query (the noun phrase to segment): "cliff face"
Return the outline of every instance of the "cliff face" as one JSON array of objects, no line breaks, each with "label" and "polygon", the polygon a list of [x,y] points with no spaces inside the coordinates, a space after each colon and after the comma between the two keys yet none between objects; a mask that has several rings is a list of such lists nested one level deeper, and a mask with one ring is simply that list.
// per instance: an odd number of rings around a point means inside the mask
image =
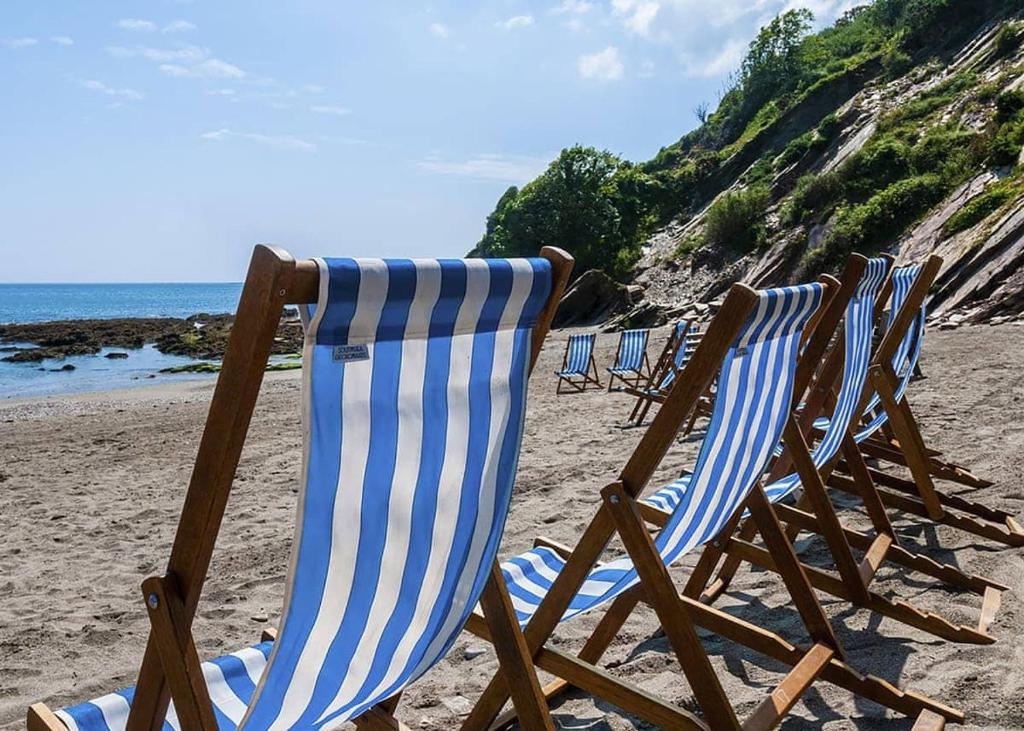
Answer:
[{"label": "cliff face", "polygon": [[[685,303],[713,301],[737,280],[763,287],[791,283],[833,267],[848,251],[892,252],[900,263],[916,261],[933,252],[946,260],[931,301],[932,320],[949,324],[1024,318],[1024,160],[1017,140],[1024,135],[1024,54],[1020,16],[993,18],[944,56],[910,64],[902,74],[883,73],[877,59],[870,59],[815,89],[723,160],[706,186],[705,202],[659,229],[644,244],[634,278],[648,301],[676,311]],[[755,188],[767,193],[757,221],[765,229],[757,245],[743,250],[708,236],[709,217]]]}]

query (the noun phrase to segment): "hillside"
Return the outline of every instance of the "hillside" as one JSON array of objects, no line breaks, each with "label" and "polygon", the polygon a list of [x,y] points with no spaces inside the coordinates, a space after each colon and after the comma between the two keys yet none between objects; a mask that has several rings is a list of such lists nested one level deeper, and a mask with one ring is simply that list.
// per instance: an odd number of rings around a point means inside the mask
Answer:
[{"label": "hillside", "polygon": [[736,280],[763,286],[793,282],[836,269],[848,252],[891,252],[903,263],[935,251],[946,259],[932,303],[933,317],[953,325],[965,321],[996,321],[1024,315],[1024,179],[1021,150],[1024,139],[1024,25],[1021,2],[973,0],[882,0],[849,12],[833,26],[811,35],[808,11],[788,11],[761,31],[715,112],[698,109],[705,123],[646,163],[633,164],[607,153],[579,147],[566,149],[539,179],[503,195],[475,252],[483,254],[524,254],[550,243],[571,249],[584,268],[600,268],[621,281],[633,283],[649,319],[717,298]]}]

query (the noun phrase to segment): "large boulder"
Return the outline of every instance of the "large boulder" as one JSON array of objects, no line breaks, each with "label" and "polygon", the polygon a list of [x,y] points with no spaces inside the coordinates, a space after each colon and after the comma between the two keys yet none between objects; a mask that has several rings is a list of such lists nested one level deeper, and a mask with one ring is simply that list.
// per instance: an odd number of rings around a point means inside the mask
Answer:
[{"label": "large boulder", "polygon": [[592,269],[585,272],[571,284],[562,299],[554,320],[554,327],[582,326],[599,324],[613,316],[627,311],[631,308],[633,295],[629,287],[615,281],[599,270]]}]

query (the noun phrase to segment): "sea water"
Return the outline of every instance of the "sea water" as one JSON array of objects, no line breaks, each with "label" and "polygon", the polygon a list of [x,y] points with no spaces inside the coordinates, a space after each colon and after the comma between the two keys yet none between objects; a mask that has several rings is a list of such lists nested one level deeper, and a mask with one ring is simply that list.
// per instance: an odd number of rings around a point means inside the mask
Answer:
[{"label": "sea water", "polygon": [[[0,323],[26,323],[56,320],[146,317],[186,317],[199,313],[234,313],[241,290],[240,283],[169,283],[165,284],[0,284]],[[69,356],[63,359],[29,363],[11,363],[0,361],[0,399],[122,388],[171,380],[185,380],[211,377],[203,374],[162,374],[159,370],[192,362],[191,358],[160,353],[151,343],[139,349],[107,348],[95,355]],[[103,356],[112,351],[128,353],[127,359],[109,359]],[[74,370],[58,370],[67,364],[74,365]],[[29,344],[3,343],[2,347]]]}]

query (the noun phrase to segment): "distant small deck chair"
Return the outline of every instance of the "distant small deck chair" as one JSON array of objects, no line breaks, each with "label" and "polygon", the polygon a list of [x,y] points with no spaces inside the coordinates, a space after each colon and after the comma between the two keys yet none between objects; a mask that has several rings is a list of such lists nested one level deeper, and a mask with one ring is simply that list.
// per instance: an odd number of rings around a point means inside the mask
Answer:
[{"label": "distant small deck chair", "polygon": [[596,337],[595,333],[571,334],[568,340],[561,370],[554,372],[558,379],[556,387],[556,394],[579,393],[586,391],[591,384],[598,389],[604,388],[599,379],[598,370],[593,352]]},{"label": "distant small deck chair", "polygon": [[[869,397],[868,372],[872,359],[873,314],[889,261],[881,257],[870,261],[853,254],[844,272],[843,283],[833,305],[844,304],[843,335],[821,369],[822,381],[816,384],[805,404],[804,427],[825,399],[835,393],[832,420],[813,450],[809,450],[795,418],[783,434],[786,449],[770,471],[765,491],[781,520],[790,524],[789,537],[793,540],[802,529],[824,536],[839,577],[817,566],[801,565],[815,588],[948,640],[974,644],[991,644],[994,640],[987,632],[1005,586],[935,562],[900,545],[878,493],[854,444],[853,433]],[[871,592],[870,583],[886,560],[984,596],[978,627],[953,624],[940,615],[921,611],[908,603]],[[714,599],[721,595],[742,560],[773,571],[771,553],[750,543],[757,525],[748,520],[734,540],[730,529],[704,552],[687,589],[691,596]],[[845,457],[858,481],[848,491],[861,499],[876,531],[873,535],[849,529],[841,523],[825,488],[840,457]],[[645,502],[668,513],[687,486],[684,479],[661,490]],[[715,565],[722,554],[729,554],[716,580],[704,590]],[[795,508],[783,503],[801,486],[804,494]],[[817,328],[834,330],[836,324],[827,317]],[[801,391],[810,384],[797,380],[796,388]],[[853,547],[863,552],[863,559],[855,558]],[[807,349],[821,347],[813,341]],[[841,372],[837,392],[834,383]]]},{"label": "distant small deck chair", "polygon": [[626,387],[638,388],[645,379],[649,379],[651,368],[647,353],[647,347],[649,336],[649,329],[632,329],[621,332],[615,364],[607,369],[609,376],[608,390],[611,391],[616,379],[620,380]]},{"label": "distant small deck chair", "polygon": [[[925,272],[925,264],[895,268],[892,277],[892,292],[886,333],[906,329],[903,337],[888,345],[893,357],[880,360],[873,366],[870,375],[874,390],[864,421],[855,438],[864,456],[904,466],[911,472],[911,480],[871,467],[868,472],[879,486],[882,499],[887,506],[939,522],[980,537],[1015,547],[1024,546],[1024,528],[1013,514],[986,506],[980,502],[939,490],[933,479],[947,480],[972,488],[990,487],[993,483],[975,475],[966,468],[948,460],[940,453],[927,447],[907,397],[907,392],[921,352],[925,326],[926,303],[913,313],[905,313],[901,322],[897,318],[904,303],[921,278],[935,279],[937,272]],[[816,428],[825,428],[828,422],[826,418],[815,423]]]},{"label": "distant small deck chair", "polygon": [[[557,678],[543,690],[551,698],[574,686],[628,711],[660,729],[769,729],[778,724],[817,678],[824,679],[910,716],[936,714],[943,719],[962,720],[962,713],[859,672],[843,662],[844,653],[761,487],[760,479],[792,411],[801,332],[827,295],[825,284],[814,284],[757,292],[743,285],[734,285],[698,349],[617,479],[602,490],[603,504],[573,550],[539,538],[534,548],[502,563],[513,604],[535,663]],[[667,569],[687,553],[704,547],[740,515],[747,502],[813,642],[809,647],[796,647],[774,633],[680,594]],[[648,603],[655,611],[702,713],[701,717],[609,673],[595,664],[639,602]],[[686,417],[717,371],[721,373],[711,419],[685,493],[655,537],[648,533],[637,497],[674,441]],[[790,666],[790,671],[741,724],[697,633],[695,624]],[[498,671],[463,726],[475,730],[505,726],[513,717],[498,715],[508,696],[504,671]],[[606,606],[605,614],[577,657],[548,641],[559,623]],[[602,564],[598,561],[615,534],[622,540],[628,555]],[[466,628],[486,638],[487,629],[482,617],[474,616]]]},{"label": "distant small deck chair", "polygon": [[684,320],[674,326],[665,349],[652,369],[651,376],[645,385],[638,389],[627,388],[625,392],[638,397],[627,421],[636,425],[642,424],[652,404],[656,402],[661,403],[667,395],[678,375],[685,367],[701,338],[700,325]]},{"label": "distant small deck chair", "polygon": [[[556,249],[544,249],[543,258],[440,260],[322,259],[297,263],[282,251],[258,246],[245,285],[166,574],[142,583],[153,631],[136,687],[53,713],[40,703],[29,709],[29,730],[112,731],[166,728],[199,731],[231,729],[315,729],[353,721],[362,729],[400,729],[393,714],[402,690],[444,657],[479,600],[495,637],[500,664],[508,665],[515,703],[531,728],[553,729],[494,557],[506,519],[522,434],[527,382],[571,268],[571,257]],[[190,628],[236,466],[284,303],[308,304],[303,365],[304,481],[278,639],[200,665]]]}]

